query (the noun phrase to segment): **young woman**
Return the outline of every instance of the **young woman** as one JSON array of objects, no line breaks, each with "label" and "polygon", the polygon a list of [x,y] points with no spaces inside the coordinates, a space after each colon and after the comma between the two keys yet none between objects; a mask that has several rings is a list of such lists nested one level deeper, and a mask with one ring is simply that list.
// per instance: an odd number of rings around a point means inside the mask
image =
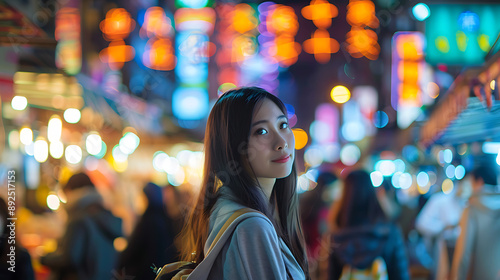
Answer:
[{"label": "young woman", "polygon": [[183,259],[194,259],[198,263],[202,261],[215,236],[232,213],[241,208],[249,208],[259,211],[261,215],[250,217],[240,222],[218,256],[207,279],[304,279],[309,278],[303,239],[298,213],[298,200],[296,192],[295,144],[293,134],[288,124],[287,113],[284,104],[275,96],[260,88],[252,87],[245,87],[226,92],[216,102],[208,118],[205,139],[205,160],[203,184],[195,207],[191,214],[184,232],[184,238]]},{"label": "young woman", "polygon": [[331,221],[330,227],[333,231],[331,238],[331,253],[329,259],[329,279],[340,279],[344,269],[348,266],[354,269],[364,270],[372,268],[375,261],[380,265],[380,258],[385,263],[388,280],[399,279],[409,279],[408,264],[402,233],[398,226],[388,221],[377,199],[376,193],[368,173],[363,170],[355,170],[348,174],[344,181],[344,185],[342,197],[338,204],[331,207],[337,207]]}]

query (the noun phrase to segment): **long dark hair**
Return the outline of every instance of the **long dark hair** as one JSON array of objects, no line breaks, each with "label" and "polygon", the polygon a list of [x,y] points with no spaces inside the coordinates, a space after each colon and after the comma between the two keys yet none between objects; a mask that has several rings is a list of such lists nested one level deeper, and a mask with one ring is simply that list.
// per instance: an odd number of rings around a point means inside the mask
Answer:
[{"label": "long dark hair", "polygon": [[[219,196],[218,192],[219,186],[223,185],[230,188],[234,194],[238,203],[261,212],[272,221],[278,234],[288,246],[305,273],[308,275],[308,269],[304,246],[304,241],[298,214],[298,199],[296,191],[297,173],[294,163],[291,173],[288,177],[277,179],[270,198],[271,207],[260,189],[257,179],[251,170],[247,172],[248,159],[252,152],[248,150],[248,143],[252,118],[254,110],[266,98],[275,103],[285,115],[286,108],[280,99],[261,88],[253,87],[244,87],[226,92],[216,102],[208,118],[204,144],[205,154],[204,173],[200,193],[183,232],[183,238],[182,259],[193,259],[198,262],[202,261],[204,257],[203,249],[208,235],[208,229],[209,218],[213,207]],[[277,209],[279,218],[277,223],[273,216],[274,209]]]},{"label": "long dark hair", "polygon": [[348,174],[344,182],[344,187],[339,211],[334,221],[339,228],[347,228],[365,225],[374,224],[378,222],[385,222],[386,218],[377,198],[376,194],[369,175],[365,170],[355,170]]}]

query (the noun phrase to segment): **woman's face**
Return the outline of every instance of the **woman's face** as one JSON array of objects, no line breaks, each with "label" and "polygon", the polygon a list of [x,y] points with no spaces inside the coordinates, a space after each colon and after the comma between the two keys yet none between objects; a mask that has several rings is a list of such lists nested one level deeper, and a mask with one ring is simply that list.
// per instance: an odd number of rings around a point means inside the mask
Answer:
[{"label": "woman's face", "polygon": [[295,142],[293,133],[291,129],[288,125],[288,120],[286,116],[272,100],[265,98],[260,105],[259,103],[255,108],[251,123],[248,147],[248,153],[249,163],[253,170],[257,178],[280,178],[287,177],[291,172],[295,155]]}]

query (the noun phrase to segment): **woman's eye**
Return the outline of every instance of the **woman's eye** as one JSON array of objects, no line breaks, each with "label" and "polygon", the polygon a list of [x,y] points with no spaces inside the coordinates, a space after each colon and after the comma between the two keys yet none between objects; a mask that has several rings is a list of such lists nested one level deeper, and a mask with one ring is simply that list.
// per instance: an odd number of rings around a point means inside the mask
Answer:
[{"label": "woman's eye", "polygon": [[282,129],[288,128],[288,126],[289,128],[288,123],[285,122],[281,124],[280,127]]},{"label": "woman's eye", "polygon": [[259,129],[254,132],[258,135],[263,135],[269,133],[264,129]]}]

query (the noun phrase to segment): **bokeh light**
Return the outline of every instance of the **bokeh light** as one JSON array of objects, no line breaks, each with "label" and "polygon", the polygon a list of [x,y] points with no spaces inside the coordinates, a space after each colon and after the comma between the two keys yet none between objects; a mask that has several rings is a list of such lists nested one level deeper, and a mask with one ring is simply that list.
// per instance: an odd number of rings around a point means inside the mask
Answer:
[{"label": "bokeh light", "polygon": [[305,147],[308,141],[308,136],[306,132],[302,129],[298,128],[293,128],[292,131],[294,135],[295,139],[295,149],[298,150],[299,150]]},{"label": "bokeh light", "polygon": [[74,124],[79,122],[81,117],[81,112],[77,109],[73,108],[69,108],[65,110],[64,114],[64,118],[66,122]]},{"label": "bokeh light", "polygon": [[304,159],[306,163],[312,167],[314,167],[318,166],[322,163],[324,159],[323,157],[323,153],[322,149],[317,146],[309,146],[311,147],[307,148],[304,154]]},{"label": "bokeh light", "polygon": [[340,152],[340,159],[344,165],[349,166],[351,166],[357,163],[361,155],[361,151],[360,150],[356,145],[352,144],[348,144],[343,147],[342,148]]},{"label": "bokeh light", "polygon": [[412,12],[415,18],[420,21],[423,21],[430,16],[430,10],[428,6],[424,3],[418,3],[412,8]]},{"label": "bokeh light", "polygon": [[123,137],[119,140],[119,147],[121,151],[125,154],[129,155],[133,153],[139,145],[140,141],[140,139],[137,135],[132,132],[126,132]]},{"label": "bokeh light", "polygon": [[450,164],[450,165],[447,166],[445,170],[445,173],[448,178],[453,179],[455,175],[455,166],[454,166]]},{"label": "bokeh light", "polygon": [[395,171],[396,173],[396,167],[393,161],[391,160],[379,160],[375,165],[375,170],[381,172],[382,175],[385,176],[391,176]]},{"label": "bokeh light", "polygon": [[407,189],[411,187],[412,183],[412,178],[411,174],[407,173],[402,173],[399,178],[399,184],[401,189]]},{"label": "bokeh light", "polygon": [[11,102],[11,105],[14,110],[16,110],[20,111],[26,109],[26,108],[28,104],[27,98],[23,96],[14,96]]},{"label": "bokeh light", "polygon": [[65,158],[68,163],[74,164],[78,164],[82,159],[82,151],[80,147],[76,145],[70,145],[66,147],[65,152]]},{"label": "bokeh light", "polygon": [[454,184],[452,180],[450,179],[445,179],[442,184],[442,189],[443,193],[448,194],[449,194],[453,191],[454,187]]},{"label": "bokeh light", "polygon": [[453,159],[453,154],[451,150],[449,149],[445,149],[443,152],[443,159],[445,163],[451,163]]},{"label": "bokeh light", "polygon": [[455,169],[455,178],[458,180],[460,180],[464,178],[466,171],[465,173],[465,169],[464,166],[460,165],[458,165]]},{"label": "bokeh light", "polygon": [[334,102],[341,104],[347,102],[350,98],[351,95],[349,90],[344,86],[335,86],[331,91],[331,97]]},{"label": "bokeh light", "polygon": [[33,131],[29,128],[24,127],[26,128],[22,128],[20,132],[20,140],[22,144],[27,145],[31,144],[33,141]]},{"label": "bokeh light", "polygon": [[56,142],[51,142],[49,148],[50,155],[55,159],[60,159],[63,155],[64,151],[64,147],[62,142],[60,141],[54,141]]},{"label": "bokeh light", "polygon": [[87,152],[91,155],[96,155],[100,153],[102,148],[102,140],[99,134],[95,133],[91,133],[93,134],[88,135],[86,139],[86,148]]},{"label": "bokeh light", "polygon": [[58,115],[53,115],[50,119],[48,123],[47,133],[48,139],[51,142],[55,142],[60,140],[62,131],[62,122]]},{"label": "bokeh light", "polygon": [[47,160],[49,152],[49,149],[47,141],[42,137],[38,137],[34,144],[34,156],[35,160],[41,163],[45,162]]},{"label": "bokeh light", "polygon": [[236,85],[232,83],[227,82],[220,85],[217,92],[218,94],[218,96],[220,96],[225,93],[225,92],[230,90],[237,87],[236,86]]},{"label": "bokeh light", "polygon": [[112,154],[114,161],[115,162],[119,163],[126,162],[128,157],[128,154],[123,153],[120,148],[118,144],[114,146],[112,150]]},{"label": "bokeh light", "polygon": [[46,201],[48,208],[54,211],[59,209],[60,205],[60,201],[58,196],[56,194],[52,193],[48,195]]},{"label": "bokeh light", "polygon": [[382,128],[384,127],[388,124],[389,120],[387,113],[383,111],[377,111],[374,116],[373,122],[376,128]]},{"label": "bokeh light", "polygon": [[429,177],[427,173],[423,171],[422,171],[418,173],[417,178],[417,182],[418,186],[423,187],[428,185],[429,183]]},{"label": "bokeh light", "polygon": [[379,171],[374,171],[370,173],[370,177],[373,185],[374,187],[378,187],[382,185],[384,179],[382,173]]}]

